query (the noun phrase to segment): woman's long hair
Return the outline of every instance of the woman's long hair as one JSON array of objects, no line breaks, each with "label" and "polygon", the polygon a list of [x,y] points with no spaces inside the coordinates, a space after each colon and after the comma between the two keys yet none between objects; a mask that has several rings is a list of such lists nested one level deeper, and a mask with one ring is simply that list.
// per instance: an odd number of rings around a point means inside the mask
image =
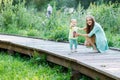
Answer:
[{"label": "woman's long hair", "polygon": [[[89,34],[92,30],[93,29],[95,24],[95,20],[93,16],[87,16],[86,19],[86,33]],[[92,25],[88,25],[87,22],[87,18],[90,18],[92,21]],[[91,40],[95,45],[95,33],[92,37],[91,35]],[[91,46],[90,42],[89,45],[87,42],[87,46]]]},{"label": "woman's long hair", "polygon": [[[93,28],[95,24],[95,20],[93,16],[87,16],[86,19],[86,32],[88,35]],[[92,21],[92,25],[88,25],[87,22],[87,18],[90,18]]]}]

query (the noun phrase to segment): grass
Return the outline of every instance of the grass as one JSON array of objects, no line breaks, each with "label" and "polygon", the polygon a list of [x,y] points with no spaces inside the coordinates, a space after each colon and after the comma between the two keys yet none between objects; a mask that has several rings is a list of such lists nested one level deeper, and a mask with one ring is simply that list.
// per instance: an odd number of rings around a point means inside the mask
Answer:
[{"label": "grass", "polygon": [[[70,80],[71,74],[71,70],[55,64],[48,62],[45,60],[45,56],[39,57],[37,54],[35,55],[31,58],[27,56],[22,55],[17,53],[13,55],[8,55],[8,53],[4,52],[0,52],[0,80]],[[92,79],[84,75],[83,75],[81,79],[79,80],[92,80]]]},{"label": "grass", "polygon": [[46,63],[33,64],[33,59],[31,59],[27,57],[22,57],[19,55],[18,54],[13,56],[7,54],[3,52],[0,52],[0,80],[70,80],[70,71],[66,72],[67,73],[63,73],[59,70],[61,70],[61,66],[56,65],[52,67],[50,67],[47,63],[45,64]]}]

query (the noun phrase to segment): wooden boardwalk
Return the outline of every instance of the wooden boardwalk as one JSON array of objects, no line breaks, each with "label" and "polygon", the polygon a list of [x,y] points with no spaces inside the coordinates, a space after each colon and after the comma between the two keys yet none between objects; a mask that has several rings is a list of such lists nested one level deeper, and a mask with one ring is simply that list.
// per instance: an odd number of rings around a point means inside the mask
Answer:
[{"label": "wooden boardwalk", "polygon": [[0,48],[8,49],[11,50],[15,51],[29,55],[32,55],[34,52],[35,51],[39,52],[41,55],[41,53],[46,54],[47,58],[47,60],[52,62],[66,67],[71,68],[91,77],[94,79],[100,78],[98,79],[103,80],[120,80],[120,51],[116,50],[109,50],[105,53],[97,53],[93,52],[90,48],[86,48],[85,46],[81,45],[78,46],[78,52],[72,53],[70,52],[69,47],[69,43],[65,43],[49,41],[45,40],[29,38],[25,37],[14,36],[6,35],[0,35]]}]

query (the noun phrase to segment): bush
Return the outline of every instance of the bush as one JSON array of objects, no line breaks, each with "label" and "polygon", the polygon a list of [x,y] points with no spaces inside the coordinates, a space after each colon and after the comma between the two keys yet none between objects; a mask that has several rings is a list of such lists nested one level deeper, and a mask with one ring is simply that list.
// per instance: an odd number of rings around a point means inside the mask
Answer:
[{"label": "bush", "polygon": [[68,29],[67,29],[64,27],[58,27],[52,31],[51,32],[50,36],[48,37],[52,40],[59,41],[64,41],[62,42],[67,41],[68,41]]}]

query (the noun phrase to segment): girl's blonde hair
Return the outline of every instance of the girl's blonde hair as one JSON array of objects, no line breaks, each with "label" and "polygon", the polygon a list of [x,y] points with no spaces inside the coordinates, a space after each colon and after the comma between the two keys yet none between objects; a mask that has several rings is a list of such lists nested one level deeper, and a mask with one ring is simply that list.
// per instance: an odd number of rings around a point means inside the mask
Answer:
[{"label": "girl's blonde hair", "polygon": [[70,29],[72,29],[71,22],[74,22],[72,21],[77,22],[77,19],[71,19],[70,22]]},{"label": "girl's blonde hair", "polygon": [[70,22],[74,21],[77,22],[77,20],[75,19],[71,19]]}]

